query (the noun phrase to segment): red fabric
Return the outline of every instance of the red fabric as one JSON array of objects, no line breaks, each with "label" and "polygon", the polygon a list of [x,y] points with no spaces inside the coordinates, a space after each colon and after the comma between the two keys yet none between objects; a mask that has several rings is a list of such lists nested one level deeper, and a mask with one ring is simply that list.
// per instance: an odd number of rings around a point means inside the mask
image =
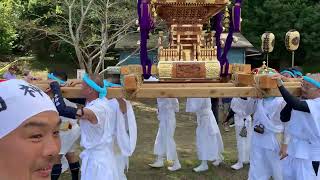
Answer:
[{"label": "red fabric", "polygon": [[0,78],[0,82],[3,82],[7,80],[1,79]]}]

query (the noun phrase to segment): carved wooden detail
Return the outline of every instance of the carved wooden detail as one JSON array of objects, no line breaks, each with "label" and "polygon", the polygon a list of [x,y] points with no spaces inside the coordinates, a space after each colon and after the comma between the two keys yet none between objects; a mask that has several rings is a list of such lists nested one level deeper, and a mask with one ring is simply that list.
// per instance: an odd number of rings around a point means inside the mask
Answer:
[{"label": "carved wooden detail", "polygon": [[[203,25],[209,21],[209,18],[215,15],[226,6],[229,0],[157,0],[154,4],[158,16],[163,19],[167,23],[169,30],[169,43],[167,46],[163,45],[163,32],[159,32],[159,38],[158,42],[159,46],[158,55],[158,60],[159,78],[162,79],[178,78],[193,79],[201,78],[206,79],[215,79],[219,78],[220,72],[220,65],[217,59],[217,50],[215,43],[214,32],[203,32]],[[195,68],[194,71],[190,69]],[[172,66],[169,65],[171,62]]]},{"label": "carved wooden detail", "polygon": [[175,62],[174,64],[173,62],[172,73],[172,78],[206,78],[206,72],[205,63],[183,63]]}]

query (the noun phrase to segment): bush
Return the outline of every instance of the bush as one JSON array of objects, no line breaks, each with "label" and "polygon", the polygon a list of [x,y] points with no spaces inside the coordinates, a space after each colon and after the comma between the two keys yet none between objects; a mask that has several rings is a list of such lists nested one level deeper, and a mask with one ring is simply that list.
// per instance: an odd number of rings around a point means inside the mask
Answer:
[{"label": "bush", "polygon": [[0,54],[6,54],[10,53],[11,49],[13,48],[13,44],[16,37],[16,35],[15,24],[13,20],[14,18],[12,6],[12,2],[9,0],[7,1],[1,1],[0,4],[0,50]]}]

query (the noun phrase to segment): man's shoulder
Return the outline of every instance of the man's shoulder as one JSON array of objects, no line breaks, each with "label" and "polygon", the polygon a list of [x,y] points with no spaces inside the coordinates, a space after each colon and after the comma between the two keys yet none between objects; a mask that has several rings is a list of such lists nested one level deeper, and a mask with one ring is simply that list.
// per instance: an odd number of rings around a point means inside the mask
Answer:
[{"label": "man's shoulder", "polygon": [[320,103],[320,97],[313,100],[315,100],[315,101]]},{"label": "man's shoulder", "polygon": [[112,114],[113,111],[115,111],[111,108],[109,103],[107,99],[95,99],[97,100],[93,100],[84,107],[90,109],[96,113],[103,113]]},{"label": "man's shoulder", "polygon": [[103,107],[108,105],[108,100],[105,98],[98,98],[92,101],[87,104],[86,103],[86,107],[95,106],[102,106]]},{"label": "man's shoulder", "polygon": [[307,103],[310,104],[312,103],[320,106],[320,96],[319,98],[311,99],[306,100]]}]

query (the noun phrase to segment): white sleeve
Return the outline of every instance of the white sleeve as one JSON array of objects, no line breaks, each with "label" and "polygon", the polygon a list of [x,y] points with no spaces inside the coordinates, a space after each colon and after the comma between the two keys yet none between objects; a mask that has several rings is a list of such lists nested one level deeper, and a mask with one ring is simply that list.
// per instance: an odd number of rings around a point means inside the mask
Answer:
[{"label": "white sleeve", "polygon": [[281,122],[280,117],[281,112],[285,106],[286,104],[286,103],[283,98],[279,98],[279,101],[281,102],[279,102],[272,107],[272,119],[271,117],[272,121],[274,121],[276,123],[280,121],[285,127],[285,123]]},{"label": "white sleeve", "polygon": [[[98,103],[94,103],[91,105],[84,108],[86,108],[92,111],[95,115],[97,119],[98,123],[96,123],[100,126],[101,125],[103,126],[108,114],[108,112],[112,112],[110,111],[112,110],[108,108],[108,105],[104,103],[100,102]],[[107,110],[111,110],[109,111]]]},{"label": "white sleeve", "polygon": [[286,105],[287,104],[285,100],[283,99],[281,103],[280,109],[280,113],[282,110]]},{"label": "white sleeve", "polygon": [[320,98],[319,98],[312,100],[308,100],[306,101],[308,105],[312,119],[313,120],[316,127],[315,127],[317,131],[317,135],[320,136]]},{"label": "white sleeve", "polygon": [[[120,110],[117,114],[117,135],[116,133],[117,138],[117,142],[121,150],[121,153],[125,156],[131,156],[134,151],[136,146],[137,136],[137,127],[134,112],[132,106],[130,102],[126,101],[127,109],[127,116],[125,117]],[[128,130],[129,134],[128,135],[127,130],[125,126],[127,120],[128,122]]]}]

